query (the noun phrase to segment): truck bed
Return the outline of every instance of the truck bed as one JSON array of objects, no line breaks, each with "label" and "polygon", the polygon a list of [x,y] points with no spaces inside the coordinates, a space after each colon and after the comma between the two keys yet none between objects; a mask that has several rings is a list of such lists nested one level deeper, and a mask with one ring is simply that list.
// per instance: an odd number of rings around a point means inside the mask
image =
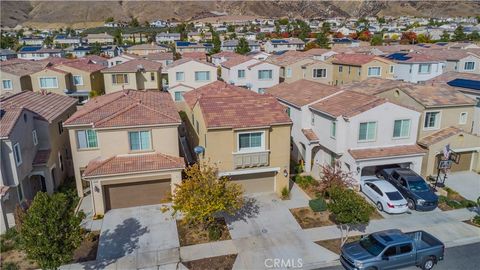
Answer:
[{"label": "truck bed", "polygon": [[421,231],[413,231],[415,232],[410,232],[405,234],[414,241],[417,248],[417,250],[422,250],[427,249],[433,247],[439,247],[443,246],[443,243],[433,236],[425,232]]}]

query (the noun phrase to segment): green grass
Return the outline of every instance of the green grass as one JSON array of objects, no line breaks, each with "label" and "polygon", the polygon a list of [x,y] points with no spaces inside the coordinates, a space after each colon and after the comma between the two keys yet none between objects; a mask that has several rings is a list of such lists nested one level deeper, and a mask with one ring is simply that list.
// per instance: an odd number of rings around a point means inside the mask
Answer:
[{"label": "green grass", "polygon": [[304,189],[316,184],[317,183],[315,179],[313,177],[306,175],[308,176],[304,176],[296,175],[294,179],[294,182],[298,185],[303,189]]}]

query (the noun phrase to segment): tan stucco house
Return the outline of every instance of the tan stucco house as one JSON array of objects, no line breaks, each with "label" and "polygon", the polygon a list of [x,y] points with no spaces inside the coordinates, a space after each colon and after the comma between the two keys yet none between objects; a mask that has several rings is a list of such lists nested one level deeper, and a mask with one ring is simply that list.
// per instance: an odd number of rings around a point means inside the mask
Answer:
[{"label": "tan stucco house", "polygon": [[373,78],[394,79],[395,63],[387,59],[373,55],[361,54],[351,54],[337,54],[327,60],[329,62],[333,64],[333,85],[341,85],[352,82],[357,82],[362,81],[368,78]]},{"label": "tan stucco house", "polygon": [[2,82],[0,90],[0,95],[17,93],[26,90],[32,90],[32,81],[30,75],[39,71],[43,69],[48,65],[48,61],[37,61],[15,60],[6,61],[0,62],[0,78]]},{"label": "tan stucco house", "polygon": [[17,205],[25,206],[25,203],[32,200],[38,191],[42,191],[51,194],[62,184],[67,177],[73,175],[69,140],[67,131],[63,129],[62,122],[76,111],[76,100],[67,96],[50,93],[35,93],[31,91],[25,91],[1,97],[0,102],[1,111],[0,116],[0,158],[1,172],[0,192],[1,210],[0,230],[3,234],[6,229],[15,225],[14,212]]},{"label": "tan stucco house", "polygon": [[90,191],[94,214],[101,215],[111,209],[153,204],[158,204],[169,199],[176,183],[180,183],[184,163],[183,158],[179,157],[178,130],[181,121],[174,104],[168,93],[157,91],[124,90],[115,92],[94,98],[88,102],[76,113],[67,120],[64,125],[69,130],[78,196],[83,196]]},{"label": "tan stucco house", "polygon": [[149,89],[160,90],[162,86],[162,81],[161,74],[162,64],[158,62],[142,59],[134,59],[129,61],[128,61],[103,70],[102,71],[104,77],[105,93],[110,93],[127,89],[142,90]]},{"label": "tan stucco house", "polygon": [[187,134],[192,147],[201,146],[206,150],[198,158],[202,161],[207,161],[218,166],[220,176],[228,176],[233,181],[242,185],[246,193],[271,192],[280,193],[283,188],[288,188],[290,153],[290,138],[291,122],[283,107],[272,96],[259,94],[249,90],[222,82],[217,81],[184,94],[187,120]]}]

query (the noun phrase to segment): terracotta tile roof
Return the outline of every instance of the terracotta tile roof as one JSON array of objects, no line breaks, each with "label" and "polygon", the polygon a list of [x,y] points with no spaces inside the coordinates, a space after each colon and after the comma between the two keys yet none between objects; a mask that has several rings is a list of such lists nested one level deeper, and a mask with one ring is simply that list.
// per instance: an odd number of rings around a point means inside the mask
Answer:
[{"label": "terracotta tile roof", "polygon": [[285,112],[284,108],[274,97],[267,94],[263,95],[254,92],[243,88],[227,84],[225,82],[217,81],[184,94],[184,99],[191,108],[196,104],[200,106],[207,128],[218,128],[222,127],[229,128],[247,128],[260,127],[283,124],[291,124],[291,120]]},{"label": "terracotta tile roof", "polygon": [[10,61],[0,62],[0,69],[1,71],[6,73],[11,74],[18,76],[23,76],[32,74],[42,70],[48,65],[48,62],[44,61],[14,61],[8,60]]},{"label": "terracotta tile roof", "polygon": [[84,178],[93,177],[124,174],[129,173],[149,172],[173,169],[183,169],[185,165],[183,158],[168,155],[160,153],[149,153],[147,154],[141,154],[121,155],[115,156],[105,159],[97,159],[91,160],[83,174]]},{"label": "terracotta tile roof", "polygon": [[8,137],[18,119],[24,110],[24,109],[20,107],[4,108],[3,106],[0,110],[0,138],[3,138]]},{"label": "terracotta tile roof", "polygon": [[375,95],[388,90],[393,89],[400,88],[403,86],[409,86],[413,84],[397,80],[393,80],[381,78],[367,78],[367,79],[359,82],[355,82],[346,84],[340,88],[343,90],[351,90],[366,94]]},{"label": "terracotta tile roof", "polygon": [[32,163],[32,165],[43,165],[47,163],[49,159],[51,151],[52,150],[49,149],[45,150],[38,150],[36,154]]},{"label": "terracotta tile roof", "polygon": [[234,52],[228,51],[222,51],[218,53],[212,55],[212,58],[219,58],[223,57],[227,58],[241,56],[240,54]]},{"label": "terracotta tile roof", "polygon": [[377,60],[390,63],[391,61],[387,59],[379,57],[375,55],[359,54],[337,54],[332,57],[331,63],[336,64],[348,65],[357,66],[361,66],[370,62]]},{"label": "terracotta tile roof", "polygon": [[206,61],[207,60],[206,53],[202,52],[184,52],[180,55],[182,55],[182,57],[187,58],[194,59],[202,61]]},{"label": "terracotta tile roof", "polygon": [[91,125],[96,128],[117,127],[135,126],[156,125],[171,124],[178,125],[181,121],[176,109],[175,105],[169,93],[152,90],[143,91],[137,90],[125,90],[104,95],[95,98],[89,101],[78,111],[69,118],[64,124],[65,126],[74,125]]},{"label": "terracotta tile roof", "polygon": [[319,139],[315,133],[312,129],[302,129],[302,132],[305,136],[310,142],[319,141]]},{"label": "terracotta tile roof", "polygon": [[399,63],[422,63],[437,62],[442,61],[442,58],[432,54],[427,54],[420,52],[411,52],[409,53],[404,55],[402,60],[396,59],[389,59],[392,61]]},{"label": "terracotta tile roof", "polygon": [[313,57],[311,55],[304,53],[306,52],[296,51],[288,51],[284,53],[279,55],[272,55],[268,57],[266,61],[273,64],[280,66],[287,66],[307,58]]},{"label": "terracotta tile roof", "polygon": [[144,59],[134,59],[114,66],[110,68],[103,69],[101,73],[125,72],[135,72],[139,71],[140,68],[142,68],[146,71],[160,71],[162,66],[162,64],[158,62],[148,60]]},{"label": "terracotta tile roof", "polygon": [[415,144],[416,145],[407,145],[387,147],[372,148],[362,149],[349,149],[348,151],[353,158],[357,160],[371,159],[376,158],[391,157],[413,155],[424,155],[427,151]]},{"label": "terracotta tile roof", "polygon": [[435,49],[423,49],[422,48],[421,53],[432,57],[436,59],[443,60],[458,61],[462,59],[472,55],[475,56],[474,54],[469,52],[465,50],[456,49],[444,50],[446,49],[441,50]]},{"label": "terracotta tile roof", "polygon": [[311,49],[304,52],[304,53],[308,55],[314,56],[321,55],[325,53],[332,51],[328,49],[317,48],[313,48]]},{"label": "terracotta tile roof", "polygon": [[450,126],[451,127],[444,128],[418,140],[418,144],[427,147],[450,137],[458,134],[464,132],[462,129],[456,127]]},{"label": "terracotta tile roof", "polygon": [[126,49],[127,51],[136,50],[166,50],[167,48],[163,46],[157,45],[158,44],[147,43],[149,44],[144,44],[134,45]]},{"label": "terracotta tile roof", "polygon": [[153,61],[171,60],[173,61],[174,59],[173,53],[171,52],[164,52],[160,53],[155,53],[149,54],[143,57],[145,58],[145,59]]},{"label": "terracotta tile roof", "polygon": [[63,65],[64,66],[70,67],[76,69],[86,71],[91,73],[94,72],[101,70],[105,68],[105,66],[98,64],[93,63],[91,60],[85,59],[79,59],[79,60],[68,62],[63,63],[57,66],[57,69],[61,69]]},{"label": "terracotta tile roof", "polygon": [[456,79],[476,80],[480,81],[480,74],[470,73],[464,73],[458,72],[450,71],[442,74],[427,81],[426,84],[431,83],[446,83]]},{"label": "terracotta tile roof", "polygon": [[208,65],[214,67],[215,67],[214,65],[208,62],[202,61],[196,59],[188,58],[183,58],[178,60],[177,60],[172,63],[171,64],[167,66],[167,69],[171,68],[187,63],[191,61],[194,61],[203,64]]},{"label": "terracotta tile roof", "polygon": [[[237,57],[230,58],[226,61],[222,63],[221,62],[221,66],[229,69],[233,67],[251,60],[256,60],[253,58],[249,57],[241,55]],[[257,59],[256,61],[258,61]]]},{"label": "terracotta tile roof", "polygon": [[351,117],[376,107],[387,102],[387,100],[383,98],[379,98],[375,96],[371,95],[364,94],[353,91],[343,91],[324,99],[311,105],[309,107],[335,117],[341,116],[346,117]]},{"label": "terracotta tile roof", "polygon": [[338,88],[317,82],[302,79],[291,83],[282,83],[267,89],[267,93],[271,94],[279,99],[289,103],[298,107],[301,107],[308,104],[326,97],[338,92]]}]

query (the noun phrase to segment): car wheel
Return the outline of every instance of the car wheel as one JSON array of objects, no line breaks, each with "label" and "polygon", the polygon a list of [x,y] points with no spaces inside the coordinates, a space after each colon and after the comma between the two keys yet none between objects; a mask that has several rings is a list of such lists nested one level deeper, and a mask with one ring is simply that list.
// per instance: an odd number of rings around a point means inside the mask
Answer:
[{"label": "car wheel", "polygon": [[435,262],[434,258],[430,257],[426,258],[425,258],[422,263],[421,268],[424,270],[428,270],[432,269],[435,263]]},{"label": "car wheel", "polygon": [[383,204],[382,206],[381,202],[377,202],[376,207],[377,205],[377,209],[380,211],[383,211]]},{"label": "car wheel", "polygon": [[409,209],[411,210],[415,210],[415,202],[411,199],[407,199],[407,204]]}]

